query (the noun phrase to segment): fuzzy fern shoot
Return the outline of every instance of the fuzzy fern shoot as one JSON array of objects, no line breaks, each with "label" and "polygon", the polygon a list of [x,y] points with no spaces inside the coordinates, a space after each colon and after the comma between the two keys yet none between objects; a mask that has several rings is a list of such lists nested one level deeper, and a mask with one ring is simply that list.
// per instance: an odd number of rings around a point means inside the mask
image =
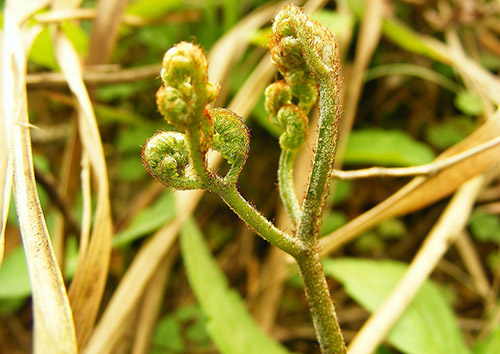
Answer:
[{"label": "fuzzy fern shoot", "polygon": [[[278,181],[281,198],[294,228],[290,234],[277,228],[240,195],[237,189],[237,181],[248,156],[250,142],[248,129],[237,114],[227,109],[207,107],[217,97],[218,87],[209,81],[207,75],[207,61],[201,49],[194,44],[182,42],[167,51],[163,59],[161,75],[163,83],[157,94],[157,105],[163,117],[179,131],[175,132],[160,131],[146,142],[142,154],[144,166],[154,178],[165,185],[177,189],[203,189],[219,194],[226,204],[256,233],[295,258],[303,280],[320,346],[323,353],[345,353],[345,346],[319,258],[317,243],[322,211],[327,193],[327,185],[333,162],[340,113],[339,96],[340,85],[338,48],[334,36],[322,25],[309,19],[295,6],[287,5],[275,17],[270,49],[272,61],[281,74],[282,80],[269,85],[265,92],[265,107],[271,122],[281,130],[280,142],[281,152],[278,174]],[[319,97],[320,115],[316,151],[304,202],[299,202],[293,183],[293,169],[296,155],[307,139],[309,130],[308,116]],[[208,167],[206,155],[210,148],[218,151],[229,165],[229,170],[224,177]]]}]

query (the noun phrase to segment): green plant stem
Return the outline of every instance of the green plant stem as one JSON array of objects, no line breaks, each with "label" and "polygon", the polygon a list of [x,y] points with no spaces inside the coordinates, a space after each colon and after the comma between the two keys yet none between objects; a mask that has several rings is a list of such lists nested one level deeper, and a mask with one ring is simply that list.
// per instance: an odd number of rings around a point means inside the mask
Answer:
[{"label": "green plant stem", "polygon": [[346,348],[343,339],[333,303],[330,296],[322,266],[320,262],[319,254],[317,251],[305,257],[297,260],[301,277],[302,277],[305,292],[307,296],[311,310],[314,325],[320,346],[323,354],[337,354],[346,353]]},{"label": "green plant stem", "polygon": [[331,80],[330,85],[326,85],[320,81],[320,114],[318,136],[316,147],[316,152],[305,198],[297,235],[299,239],[314,247],[316,243],[320,224],[322,211],[327,192],[329,178],[333,164],[340,111],[337,95],[337,89],[335,80]]},{"label": "green plant stem", "polygon": [[206,152],[203,152],[201,146],[201,129],[196,128],[194,129],[190,129],[186,131],[186,139],[189,148],[191,159],[192,164],[195,171],[201,181],[206,183],[208,181],[213,177],[207,169],[206,156]]},{"label": "green plant stem", "polygon": [[277,228],[258,211],[243,198],[234,185],[228,185],[221,183],[213,183],[212,192],[219,194],[226,204],[253,230],[259,235],[272,244],[294,257],[300,257],[304,255],[305,249],[303,243],[299,241],[296,237],[283,232]]},{"label": "green plant stem", "polygon": [[298,225],[301,215],[301,208],[295,191],[293,175],[293,168],[297,151],[285,149],[281,151],[279,163],[278,179],[280,195],[285,208],[293,226],[295,227]]}]

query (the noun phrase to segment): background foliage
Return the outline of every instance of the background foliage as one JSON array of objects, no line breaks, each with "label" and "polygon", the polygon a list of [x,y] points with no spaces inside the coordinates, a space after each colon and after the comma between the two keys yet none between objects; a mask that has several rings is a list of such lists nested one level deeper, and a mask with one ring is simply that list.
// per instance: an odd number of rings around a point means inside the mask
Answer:
[{"label": "background foliage", "polygon": [[[79,348],[85,352],[184,353],[319,352],[301,286],[289,260],[250,232],[215,195],[166,191],[146,174],[140,159],[141,144],[157,130],[169,128],[158,113],[154,99],[163,52],[181,40],[196,41],[208,55],[210,79],[223,87],[217,105],[229,107],[245,119],[252,133],[250,157],[240,179],[241,193],[285,231],[289,225],[283,217],[275,184],[280,145],[263,109],[263,89],[275,76],[266,53],[270,22],[283,3],[264,1],[117,0],[62,3],[55,1],[11,1],[3,5],[3,119],[1,131],[2,215],[10,210],[4,233],[5,249],[0,275],[0,347],[2,352],[25,353],[44,340],[44,328],[33,326],[33,319],[50,317],[72,328],[71,318],[57,315],[47,305],[36,312],[37,296],[50,288],[68,311],[71,303]],[[416,296],[401,294],[411,302],[388,335],[382,335],[378,353],[445,353],[495,353],[500,342],[499,269],[500,211],[498,145],[436,174],[415,179],[410,193],[387,206],[381,202],[402,189],[411,178],[380,177],[342,181],[332,179],[331,194],[322,227],[325,268],[347,342],[351,341],[407,270],[418,267],[417,253],[429,266],[430,279],[414,284]],[[311,16],[331,27],[339,39],[343,64],[344,110],[336,168],[349,170],[374,166],[405,167],[432,163],[437,156],[447,157],[500,136],[500,115],[494,111],[500,102],[500,7],[497,1],[384,1],[340,0],[336,2],[308,1],[305,10],[316,9]],[[303,189],[313,147],[312,139],[296,167],[297,186]],[[46,267],[29,249],[49,235],[53,246],[46,249]],[[424,242],[442,236],[443,254],[435,256],[426,250]],[[23,184],[19,167],[34,168],[33,190]],[[10,53],[26,53],[27,68],[9,66]],[[58,279],[60,268],[69,294],[68,303],[62,281],[53,287],[45,279]],[[21,108],[25,91],[27,95],[27,122],[21,121]],[[471,193],[464,187],[474,175],[481,179]],[[29,214],[38,197],[43,215]],[[34,40],[29,52],[20,44]],[[464,206],[464,212],[452,208],[454,202]],[[24,147],[14,143],[28,138]],[[11,182],[15,191],[10,200]]]}]

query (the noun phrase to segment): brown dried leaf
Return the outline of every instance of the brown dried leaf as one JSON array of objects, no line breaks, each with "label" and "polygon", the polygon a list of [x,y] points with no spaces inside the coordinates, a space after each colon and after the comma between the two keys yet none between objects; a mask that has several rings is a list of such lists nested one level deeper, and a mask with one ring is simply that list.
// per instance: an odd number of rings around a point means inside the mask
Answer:
[{"label": "brown dried leaf", "polygon": [[[14,178],[14,191],[19,222],[28,268],[32,290],[34,321],[34,342],[33,347],[35,353],[77,353],[75,333],[71,311],[63,279],[55,257],[38,196],[34,174],[29,122],[28,117],[26,86],[27,54],[31,45],[41,29],[34,27],[30,29],[22,28],[16,20],[21,21],[29,8],[29,13],[35,9],[29,1],[19,1],[12,7],[13,1],[7,3],[4,12],[4,59],[2,70],[4,89],[4,112],[6,142],[10,142],[8,152],[13,154]],[[11,178],[6,171],[6,183]]]}]

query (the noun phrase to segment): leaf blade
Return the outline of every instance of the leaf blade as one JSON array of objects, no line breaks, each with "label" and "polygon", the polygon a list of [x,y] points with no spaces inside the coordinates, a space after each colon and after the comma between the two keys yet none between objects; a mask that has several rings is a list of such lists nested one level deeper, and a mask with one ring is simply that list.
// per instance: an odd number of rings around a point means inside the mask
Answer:
[{"label": "leaf blade", "polygon": [[[439,291],[430,281],[426,281],[404,313],[393,328],[387,338],[389,342],[404,353],[426,353],[430,354],[449,353],[469,353],[459,329],[454,314]],[[394,261],[380,261],[344,258],[335,260],[329,259],[324,260],[324,269],[326,274],[334,277],[344,285],[346,292],[366,309],[371,312],[375,311],[390,293],[392,289],[405,272],[407,265]]]},{"label": "leaf blade", "polygon": [[208,318],[208,330],[212,338],[221,352],[229,354],[274,353],[288,353],[288,351],[268,337],[260,330],[249,314],[238,294],[228,288],[227,281],[224,275],[220,270],[211,255],[201,235],[194,222],[190,220],[185,224],[180,237],[182,253],[189,281],[194,292],[201,306]]}]

